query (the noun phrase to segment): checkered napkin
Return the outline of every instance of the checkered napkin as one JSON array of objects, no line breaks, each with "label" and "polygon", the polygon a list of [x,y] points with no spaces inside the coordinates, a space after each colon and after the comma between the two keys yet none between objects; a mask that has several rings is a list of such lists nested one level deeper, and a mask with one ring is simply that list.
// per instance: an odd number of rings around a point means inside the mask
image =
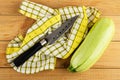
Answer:
[{"label": "checkered napkin", "polygon": [[79,15],[72,28],[66,33],[58,39],[55,43],[51,45],[47,45],[38,51],[22,65],[20,67],[16,67],[11,64],[10,65],[18,72],[29,74],[37,73],[37,72],[50,69],[54,69],[56,62],[56,58],[60,58],[64,59],[70,56],[70,55],[79,45],[85,37],[89,30],[99,17],[100,15],[99,11],[95,8],[91,7],[70,6],[57,9],[53,9],[49,7],[26,0],[24,0],[21,5],[19,11],[22,14],[26,16],[36,20],[36,22],[27,30],[25,38],[20,34],[16,36],[13,40],[10,41],[6,50],[6,56],[7,60],[9,63],[14,59],[27,50],[31,47],[44,36],[47,34],[49,34],[61,25],[65,20],[75,16],[75,15]]}]

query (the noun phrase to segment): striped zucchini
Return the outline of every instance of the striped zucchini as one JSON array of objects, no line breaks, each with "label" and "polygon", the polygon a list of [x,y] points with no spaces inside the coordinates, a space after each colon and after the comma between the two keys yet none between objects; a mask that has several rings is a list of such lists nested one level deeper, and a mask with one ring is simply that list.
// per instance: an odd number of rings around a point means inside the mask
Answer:
[{"label": "striped zucchini", "polygon": [[94,25],[88,34],[83,42],[75,52],[72,57],[70,62],[70,66],[68,68],[69,71],[74,72],[79,72],[77,71],[82,72],[88,70],[100,57],[110,42],[113,36],[114,32],[114,24],[112,20],[108,18],[100,18]]}]

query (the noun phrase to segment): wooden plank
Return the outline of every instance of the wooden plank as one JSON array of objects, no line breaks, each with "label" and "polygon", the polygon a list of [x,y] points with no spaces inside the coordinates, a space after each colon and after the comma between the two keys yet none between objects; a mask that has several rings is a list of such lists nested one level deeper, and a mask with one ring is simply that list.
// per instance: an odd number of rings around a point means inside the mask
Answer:
[{"label": "wooden plank", "polygon": [[[35,21],[29,18],[27,18],[24,16],[0,16],[0,40],[11,40],[12,39],[19,33],[25,34],[26,31],[34,22]],[[119,25],[120,27],[120,21],[119,23],[120,19],[120,16],[106,16],[107,17],[111,18],[111,20],[112,18],[115,24],[115,29],[116,29],[114,38],[112,39],[116,41],[120,40],[120,30],[119,32],[120,28]],[[101,16],[104,17],[105,17],[105,16]]]},{"label": "wooden plank", "polygon": [[0,67],[9,66],[10,66],[7,62],[5,54],[5,52],[8,42],[6,42],[0,41],[0,59],[1,63],[0,61]]},{"label": "wooden plank", "polygon": [[120,14],[120,7],[119,3],[120,5],[120,0],[83,0],[83,5],[89,6],[93,6],[97,8],[101,11],[103,15],[120,15],[119,12]]},{"label": "wooden plank", "polygon": [[110,18],[114,21],[115,27],[115,34],[113,38],[114,41],[120,41],[120,30],[119,32],[120,28],[119,25],[120,27],[120,21],[119,23],[120,19],[120,16],[103,16],[101,17],[106,17]]},{"label": "wooden plank", "polygon": [[[119,3],[120,5],[120,0],[70,0],[72,1],[66,0],[51,0],[53,1],[49,0],[31,0],[31,1],[46,5],[47,6],[54,8],[65,7],[63,6],[68,6],[72,5],[73,7],[73,5],[80,6],[84,5],[87,6],[92,6],[97,8],[101,10],[99,11],[101,11],[103,15],[120,15],[119,12],[120,14],[120,7]],[[0,0],[0,15],[20,15],[17,10],[18,10],[20,3],[21,5],[22,0]]]},{"label": "wooden plank", "polygon": [[119,65],[120,58],[119,60],[120,52],[120,46],[119,48],[120,42],[120,31],[119,33],[120,27],[120,5],[120,0],[69,0],[45,0],[30,0],[32,1],[43,4],[49,6],[53,8],[57,8],[72,5],[76,5],[81,6],[83,5],[88,6],[92,6],[97,8],[101,11],[104,16],[112,18],[114,20],[116,27],[116,31],[113,40],[98,62],[89,70],[83,73],[71,73],[66,70],[69,64],[70,58],[64,60],[60,59],[57,60],[56,69],[53,71],[43,71],[36,74],[30,75],[29,75],[18,73],[10,67],[6,60],[5,55],[5,50],[8,43],[11,39],[12,39],[19,33],[25,34],[26,30],[34,23],[34,20],[27,18],[26,17],[21,15],[18,11],[19,6],[22,1],[23,0],[0,0],[0,62],[0,80],[42,80],[89,80],[120,80],[120,63]]},{"label": "wooden plank", "polygon": [[119,58],[120,54],[120,42],[111,42],[107,49],[106,49],[104,53],[100,59],[98,61],[93,67],[94,68],[120,68],[120,64],[119,66],[120,60],[120,56]]},{"label": "wooden plank", "polygon": [[11,1],[4,0],[0,0],[0,15],[21,15],[18,13],[18,9],[20,4],[22,0],[9,0]]},{"label": "wooden plank", "polygon": [[[100,59],[92,68],[103,68],[101,69],[106,68],[120,68],[120,63],[119,65],[120,58],[119,60],[120,53],[119,55],[120,51],[119,52],[120,48],[120,46],[119,48],[120,42],[111,42],[107,49],[106,50],[103,55]],[[8,43],[7,41],[3,42],[5,41],[0,41],[0,58],[1,64],[0,62],[0,67],[9,67],[11,66],[7,63],[5,55],[5,50]],[[68,67],[70,59],[71,58],[69,58],[64,60],[60,59],[57,59],[56,69],[57,68],[64,68]]]},{"label": "wooden plank", "polygon": [[68,71],[65,69],[56,69],[52,71],[43,71],[36,74],[29,75],[18,73],[12,69],[10,68],[0,68],[0,80],[89,80],[87,79],[92,80],[120,80],[120,69],[91,69],[85,72],[81,73],[72,73]]},{"label": "wooden plank", "polygon": [[20,34],[25,34],[26,30],[32,25],[34,21],[31,19],[24,16],[0,16],[1,20],[0,18],[0,40],[10,40],[14,38],[17,34],[22,33]]},{"label": "wooden plank", "polygon": [[[20,26],[22,26],[25,20],[25,18],[23,17],[15,16],[17,17],[9,16],[5,17],[7,16],[1,16],[0,19],[1,17],[0,24],[0,33],[1,37],[0,35],[0,40],[5,40],[11,39],[17,35],[20,29]],[[11,36],[10,37],[10,35],[11,35]],[[5,39],[4,38],[5,36]]]}]

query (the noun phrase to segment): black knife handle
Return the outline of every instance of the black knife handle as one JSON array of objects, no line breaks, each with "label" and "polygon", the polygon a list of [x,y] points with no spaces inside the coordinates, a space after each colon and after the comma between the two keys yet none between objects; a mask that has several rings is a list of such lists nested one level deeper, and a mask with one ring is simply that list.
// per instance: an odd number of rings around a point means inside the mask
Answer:
[{"label": "black knife handle", "polygon": [[12,64],[17,67],[19,67],[21,65],[32,56],[39,50],[48,42],[44,39],[45,40],[41,40],[43,41],[37,43],[30,48],[28,50],[21,54],[16,58],[12,61]]}]

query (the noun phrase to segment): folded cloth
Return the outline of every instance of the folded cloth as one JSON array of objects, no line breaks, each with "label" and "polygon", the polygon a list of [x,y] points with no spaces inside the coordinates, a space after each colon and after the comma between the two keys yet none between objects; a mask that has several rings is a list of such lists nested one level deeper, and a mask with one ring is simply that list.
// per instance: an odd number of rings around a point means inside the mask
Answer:
[{"label": "folded cloth", "polygon": [[[18,72],[29,74],[37,73],[37,72],[50,69],[54,69],[56,62],[56,58],[60,58],[64,59],[69,57],[72,52],[76,49],[85,37],[89,30],[95,22],[96,22],[100,15],[100,13],[96,8],[92,7],[88,7],[82,6],[83,7],[77,6],[69,6],[57,9],[53,9],[44,5],[35,3],[27,0],[24,0],[20,6],[19,12],[24,15],[31,18],[36,20],[36,22],[27,30],[26,35],[24,38],[21,34],[17,35],[14,39],[10,41],[6,50],[6,57],[9,64]],[[58,39],[55,43],[51,45],[47,45],[38,51],[22,65],[20,67],[16,67],[11,64],[12,60],[13,60],[25,51],[31,47],[44,36],[47,34],[49,34],[57,28],[66,20],[70,18],[76,16],[74,15],[79,15],[72,28],[66,33]]]}]

